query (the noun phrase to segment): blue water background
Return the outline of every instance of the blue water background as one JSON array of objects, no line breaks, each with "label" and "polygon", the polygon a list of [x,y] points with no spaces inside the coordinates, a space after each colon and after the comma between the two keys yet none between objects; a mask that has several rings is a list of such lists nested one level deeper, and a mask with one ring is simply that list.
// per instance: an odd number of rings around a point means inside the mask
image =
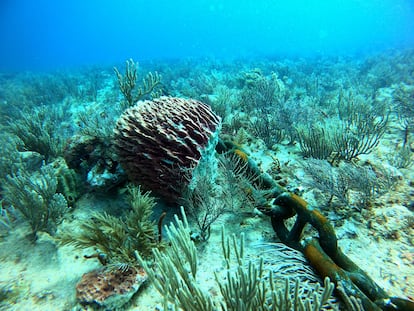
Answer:
[{"label": "blue water background", "polygon": [[118,63],[132,57],[136,60],[183,58],[188,57],[211,57],[228,59],[254,56],[287,57],[296,56],[345,55],[371,53],[393,48],[404,48],[414,46],[414,1],[408,0],[287,0],[283,1],[271,0],[122,0],[115,1],[101,0],[0,0],[0,70],[40,70],[85,65]]}]

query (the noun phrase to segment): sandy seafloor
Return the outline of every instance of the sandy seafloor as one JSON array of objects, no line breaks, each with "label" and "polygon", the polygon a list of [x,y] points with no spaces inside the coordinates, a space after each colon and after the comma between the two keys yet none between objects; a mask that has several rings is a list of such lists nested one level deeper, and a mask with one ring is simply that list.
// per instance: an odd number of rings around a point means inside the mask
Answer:
[{"label": "sandy seafloor", "polygon": [[[10,286],[18,293],[12,304],[2,305],[0,310],[87,310],[91,307],[83,307],[76,303],[75,286],[83,274],[101,266],[96,259],[84,259],[83,255],[91,254],[93,250],[80,251],[70,246],[57,247],[52,238],[46,234],[41,235],[36,244],[30,243],[25,236],[28,232],[28,227],[22,222],[1,243],[0,266],[1,284]],[[376,223],[369,229],[365,221],[368,216],[363,213],[358,217],[353,217],[345,221],[336,231],[341,249],[383,288],[391,295],[402,297],[414,297],[414,261],[413,228],[406,228],[406,221],[413,213],[399,203],[403,196],[414,197],[414,188],[405,182],[414,178],[412,169],[401,170],[404,177],[397,190],[377,199],[375,209],[369,212],[369,216]],[[258,246],[277,241],[268,218],[251,211],[243,211],[238,215],[223,215],[213,226],[210,239],[199,246],[199,271],[198,280],[204,288],[212,293],[217,293],[214,280],[214,271],[220,271],[223,266],[221,247],[221,227],[224,223],[228,234],[244,232],[246,240],[246,252],[257,254]],[[91,211],[103,211],[116,204],[117,199],[93,194],[85,194],[79,201],[71,217],[78,219],[86,218]],[[154,287],[147,284],[138,293],[127,308],[129,310],[158,310],[162,305],[161,297]],[[278,151],[278,157],[281,163],[288,161],[292,170],[296,165],[291,152],[282,149]],[[261,159],[264,166],[269,160],[268,156],[259,152],[255,154],[256,159]],[[387,237],[386,233],[395,230],[399,233],[397,237]],[[381,153],[381,146],[374,152]]]}]

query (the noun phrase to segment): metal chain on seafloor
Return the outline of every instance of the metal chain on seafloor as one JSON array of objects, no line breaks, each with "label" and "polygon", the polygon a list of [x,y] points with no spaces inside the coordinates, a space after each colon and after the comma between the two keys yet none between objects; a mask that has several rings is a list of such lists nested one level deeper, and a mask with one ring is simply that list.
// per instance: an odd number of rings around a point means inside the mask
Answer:
[{"label": "metal chain on seafloor", "polygon": [[[350,297],[354,297],[359,300],[366,311],[377,310],[391,310],[414,311],[414,302],[399,297],[391,297],[381,288],[361,269],[342,252],[338,246],[337,239],[333,226],[329,222],[317,209],[309,205],[305,200],[281,187],[267,174],[262,173],[259,168],[240,147],[229,141],[220,141],[216,149],[218,153],[235,155],[245,162],[248,173],[254,175],[260,188],[260,197],[263,202],[258,202],[257,208],[263,213],[271,218],[272,227],[281,241],[288,246],[301,251],[322,278],[329,277],[335,284],[337,289],[342,288],[337,294],[345,301]],[[306,225],[312,226],[318,233],[317,237],[303,238],[303,231]],[[286,226],[285,221],[293,216],[297,216],[294,223],[290,229]]]}]

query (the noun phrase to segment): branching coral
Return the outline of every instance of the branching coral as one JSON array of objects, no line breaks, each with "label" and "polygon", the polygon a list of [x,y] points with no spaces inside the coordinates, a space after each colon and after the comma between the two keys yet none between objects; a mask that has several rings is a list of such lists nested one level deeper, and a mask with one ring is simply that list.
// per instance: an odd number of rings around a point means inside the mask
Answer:
[{"label": "branching coral", "polygon": [[[113,133],[113,129],[116,119],[105,114],[101,112],[100,113],[92,111],[85,112],[79,112],[78,117],[79,121],[77,123],[80,129],[80,135],[94,138],[98,140],[102,143],[108,143],[112,138]],[[111,114],[118,116],[121,112],[114,109]]]},{"label": "branching coral", "polygon": [[124,264],[135,265],[136,263],[134,252],[137,250],[142,256],[147,257],[151,254],[151,249],[160,245],[158,242],[158,235],[155,224],[151,219],[152,211],[155,204],[154,198],[150,196],[149,192],[143,193],[139,187],[128,187],[128,200],[131,210],[123,217],[117,217],[104,213],[95,213],[91,218],[84,221],[80,224],[80,230],[76,233],[64,231],[58,237],[60,244],[69,244],[79,248],[96,247],[99,253],[105,255],[107,263],[114,264]]},{"label": "branching coral", "polygon": [[209,294],[202,290],[197,282],[197,269],[198,263],[197,250],[194,244],[190,239],[190,231],[187,220],[183,211],[183,222],[176,217],[176,225],[172,224],[167,229],[167,234],[170,239],[171,246],[163,253],[154,248],[154,258],[157,265],[154,269],[150,268],[147,262],[137,253],[137,260],[147,273],[157,290],[164,295],[164,310],[168,310],[168,302],[172,303],[177,307],[181,307],[185,310],[214,311],[213,303]]},{"label": "branching coral", "polygon": [[248,161],[248,155],[241,150],[236,150],[234,154],[222,154],[219,158],[219,171],[223,180],[221,183],[222,187],[221,199],[230,210],[236,211],[241,208],[253,209],[255,204],[255,198],[253,197],[253,193],[256,189],[256,176],[249,171],[247,163]]},{"label": "branching coral", "polygon": [[[384,187],[385,181],[382,177],[377,175],[371,167],[362,167],[347,163],[343,163],[336,168],[331,166],[327,161],[314,159],[309,159],[304,164],[305,172],[311,176],[313,180],[308,185],[319,190],[325,195],[329,197],[328,204],[331,204],[334,197],[345,207],[353,203],[359,211],[371,204],[375,194],[381,193]],[[350,191],[354,191],[354,200],[351,201],[350,196]],[[356,196],[359,200],[355,200]]]},{"label": "branching coral", "polygon": [[276,144],[281,143],[284,138],[285,134],[283,130],[279,127],[279,121],[275,115],[276,114],[269,114],[263,109],[258,112],[255,120],[250,123],[250,127],[253,132],[255,136],[263,140],[267,148],[270,149]]},{"label": "branching coral", "polygon": [[211,176],[203,175],[198,180],[196,187],[194,188],[187,186],[183,193],[182,203],[192,219],[194,219],[199,231],[193,235],[194,239],[200,239],[203,241],[209,240],[211,226],[225,211],[227,207],[225,203],[218,195],[220,194],[220,190],[211,183]]},{"label": "branching coral", "polygon": [[160,97],[162,92],[160,88],[161,82],[161,76],[157,72],[153,73],[149,72],[142,81],[142,85],[137,87],[137,71],[138,65],[131,59],[126,61],[126,66],[125,73],[123,76],[115,66],[114,70],[117,77],[120,89],[126,100],[127,106],[132,106],[138,101],[142,99],[149,95],[153,98]]},{"label": "branching coral", "polygon": [[310,123],[306,126],[298,126],[296,138],[299,141],[302,153],[305,157],[309,157],[317,159],[328,159],[331,161],[341,160],[350,161],[363,154],[369,154],[379,144],[380,140],[384,135],[388,124],[388,115],[383,107],[374,107],[367,98],[360,96],[355,97],[351,95],[345,98],[341,92],[338,100],[337,109],[338,116],[329,118],[318,124]]},{"label": "branching coral", "polygon": [[68,209],[65,197],[61,193],[56,193],[58,182],[53,169],[50,165],[45,165],[39,171],[32,174],[22,170],[15,174],[8,176],[3,186],[5,201],[11,205],[22,214],[29,223],[31,227],[33,239],[36,239],[37,232],[44,231],[53,234],[57,225],[61,220],[63,215]]},{"label": "branching coral", "polygon": [[[389,117],[388,113],[381,107],[377,107],[363,98],[361,99],[358,97],[362,102],[357,102],[351,97],[347,102],[338,104],[338,114],[341,121],[337,130],[333,136],[333,140],[334,150],[337,154],[337,158],[349,161],[356,158],[360,155],[369,153],[379,144],[380,140],[384,135],[387,129]],[[341,98],[339,101],[342,102]]]},{"label": "branching coral", "polygon": [[[182,198],[180,202],[184,207],[192,220],[194,220],[198,228],[198,232],[196,232],[191,236],[195,239],[205,241],[210,237],[210,230],[213,223],[226,212],[231,211],[236,211],[242,208],[248,208],[253,209],[259,194],[255,186],[255,176],[249,172],[247,165],[248,157],[242,150],[237,150],[238,155],[220,155],[215,159],[217,166],[212,171],[202,170],[194,170],[193,175],[193,179],[198,182],[185,187]],[[214,166],[211,159],[206,163]]]},{"label": "branching coral", "polygon": [[323,193],[329,197],[328,203],[329,205],[332,201],[335,196],[342,205],[348,206],[349,202],[349,191],[351,187],[349,180],[346,179],[344,175],[340,175],[328,162],[324,160],[314,159],[308,159],[304,164],[304,168],[306,173],[311,176],[312,180],[309,184],[313,188],[319,189]]},{"label": "branching coral", "polygon": [[[19,142],[17,138],[9,135],[4,130],[0,137],[0,143],[2,147],[0,150],[0,181],[3,181],[7,175],[11,175],[13,173],[17,172],[17,171],[21,165],[22,159],[22,155],[18,151],[18,146]],[[3,130],[3,128],[0,129]]]},{"label": "branching coral", "polygon": [[414,85],[408,85],[404,83],[400,83],[400,84],[396,86],[394,91],[393,102],[395,106],[394,110],[396,110],[400,117],[411,121],[411,125],[413,123],[412,119],[414,118],[414,109],[413,105],[414,99]]},{"label": "branching coral", "polygon": [[230,117],[231,111],[234,110],[237,102],[233,93],[229,88],[222,86],[218,87],[217,87],[216,91],[217,95],[214,99],[210,100],[210,104],[214,112],[220,116],[224,121],[228,117]]},{"label": "branching coral", "polygon": [[279,106],[286,99],[288,95],[286,91],[284,83],[277,77],[277,73],[267,77],[263,75],[260,71],[251,71],[246,73],[245,74],[245,86],[243,89],[241,96],[244,108],[248,111],[252,111],[256,109],[269,111]]},{"label": "branching coral", "polygon": [[59,122],[58,110],[42,108],[38,109],[33,113],[21,113],[22,117],[18,119],[8,123],[9,131],[21,140],[24,150],[29,151],[34,151],[44,156],[46,161],[50,161],[61,153],[62,149],[62,139],[59,132],[56,128],[57,122]]},{"label": "branching coral", "polygon": [[298,133],[297,138],[298,138],[303,156],[308,158],[309,157],[317,159],[328,159],[334,150],[332,141],[330,137],[330,133],[320,126],[309,126],[311,127],[305,128],[299,127],[297,133]]},{"label": "branching coral", "polygon": [[147,257],[151,254],[152,249],[161,246],[154,222],[150,220],[155,202],[148,192],[142,193],[140,187],[128,187],[128,200],[131,210],[123,217],[115,217],[105,213],[101,214],[97,213],[80,224],[80,231],[75,232],[63,231],[58,238],[61,244],[71,244],[78,248],[95,247],[99,252],[84,258],[98,258],[105,267],[85,274],[77,285],[76,290],[78,300],[83,304],[96,304],[105,309],[115,310],[127,303],[147,278],[145,271],[138,266],[134,252],[139,252],[142,256]]},{"label": "branching coral", "polygon": [[[334,289],[334,284],[326,277],[323,288],[317,283],[313,286],[305,282],[300,282],[298,277],[293,282],[295,286],[291,287],[292,280],[285,276],[285,280],[284,287],[280,288],[274,279],[275,275],[271,269],[267,274],[264,268],[263,257],[256,262],[250,260],[246,263],[244,259],[244,237],[242,233],[239,243],[234,235],[230,238],[225,238],[225,233],[223,228],[222,235],[222,244],[224,259],[226,263],[226,277],[223,281],[218,273],[215,274],[216,279],[223,297],[221,304],[222,310],[232,311],[235,310],[255,310],[270,311],[299,310],[303,311],[308,310],[322,310],[331,309],[329,301]],[[300,264],[295,268],[300,270]],[[234,256],[234,260],[230,259]]]}]

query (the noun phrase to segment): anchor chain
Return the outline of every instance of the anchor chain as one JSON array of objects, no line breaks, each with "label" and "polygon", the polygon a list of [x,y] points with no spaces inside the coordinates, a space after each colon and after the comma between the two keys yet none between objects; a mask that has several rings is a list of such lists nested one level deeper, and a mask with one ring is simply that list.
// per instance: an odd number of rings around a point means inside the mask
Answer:
[{"label": "anchor chain", "polygon": [[[267,174],[262,172],[255,162],[250,159],[241,147],[229,141],[220,141],[216,149],[218,153],[233,154],[243,161],[248,174],[255,177],[256,186],[253,190],[256,200],[256,208],[264,214],[270,217],[272,226],[279,239],[286,245],[302,252],[322,278],[329,277],[331,281],[335,283],[337,289],[342,288],[337,294],[345,301],[350,297],[354,297],[359,300],[366,311],[387,310],[414,311],[414,302],[406,299],[390,296],[380,287],[356,264],[344,254],[338,246],[337,236],[333,227],[325,216],[317,209],[311,206],[303,199],[297,195],[289,192],[278,184]],[[319,234],[315,237],[303,238],[304,227],[308,225],[312,226]],[[289,229],[286,225],[286,220],[296,216],[294,223]]]}]

